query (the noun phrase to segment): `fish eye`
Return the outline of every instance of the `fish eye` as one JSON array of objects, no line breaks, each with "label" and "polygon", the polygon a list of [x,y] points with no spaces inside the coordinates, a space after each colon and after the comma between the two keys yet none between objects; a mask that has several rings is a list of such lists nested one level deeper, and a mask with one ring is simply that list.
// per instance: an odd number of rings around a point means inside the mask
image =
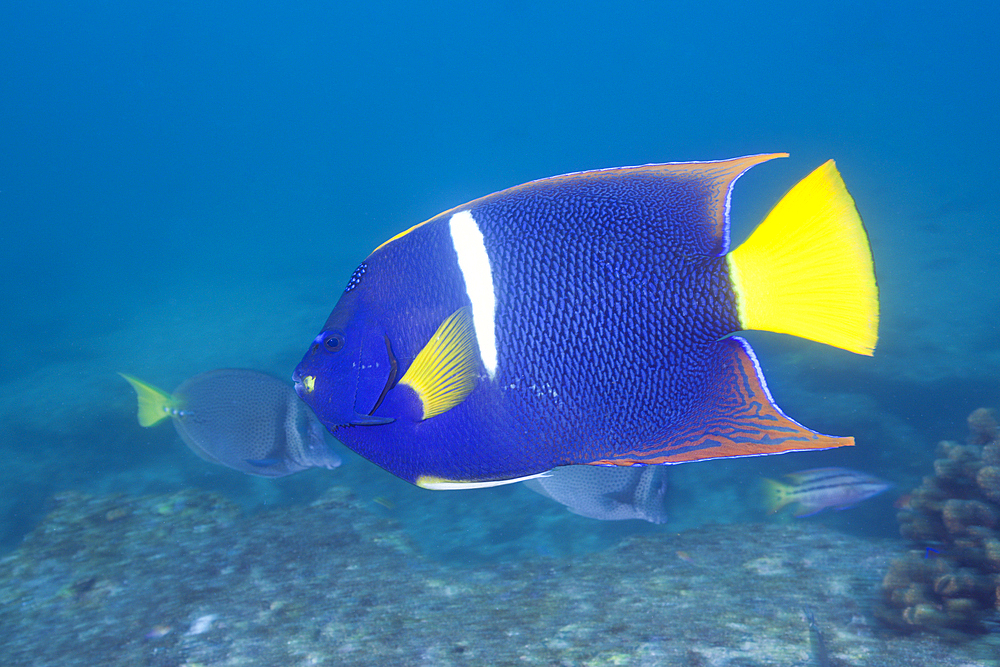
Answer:
[{"label": "fish eye", "polygon": [[338,352],[344,347],[345,341],[345,337],[340,332],[329,332],[324,336],[323,343],[326,350],[330,352]]}]

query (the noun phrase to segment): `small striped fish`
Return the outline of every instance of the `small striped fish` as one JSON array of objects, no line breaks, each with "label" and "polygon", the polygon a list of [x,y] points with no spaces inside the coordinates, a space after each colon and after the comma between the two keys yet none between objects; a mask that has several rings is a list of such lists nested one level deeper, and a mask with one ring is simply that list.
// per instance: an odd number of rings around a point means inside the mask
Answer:
[{"label": "small striped fish", "polygon": [[891,485],[879,479],[864,473],[844,468],[820,468],[801,471],[784,475],[792,482],[788,484],[769,479],[764,479],[765,503],[772,514],[793,503],[798,504],[794,517],[810,516],[828,508],[843,510],[887,490]]}]

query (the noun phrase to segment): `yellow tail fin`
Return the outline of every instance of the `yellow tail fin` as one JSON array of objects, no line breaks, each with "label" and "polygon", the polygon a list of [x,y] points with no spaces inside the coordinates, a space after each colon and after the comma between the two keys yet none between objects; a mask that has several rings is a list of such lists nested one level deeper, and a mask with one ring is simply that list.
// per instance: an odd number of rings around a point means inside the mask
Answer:
[{"label": "yellow tail fin", "polygon": [[126,374],[118,373],[129,382],[137,394],[138,402],[138,420],[141,426],[146,427],[152,426],[168,416],[179,406],[173,397],[165,392]]},{"label": "yellow tail fin", "polygon": [[741,324],[744,329],[763,330],[794,335],[866,355],[872,355],[877,339],[879,308],[873,261],[866,233],[853,201],[831,159],[818,168],[789,191],[745,242],[727,256]]},{"label": "yellow tail fin", "polygon": [[787,505],[795,500],[791,494],[792,487],[777,481],[770,479],[763,479],[763,488],[764,504],[769,513],[775,513]]}]

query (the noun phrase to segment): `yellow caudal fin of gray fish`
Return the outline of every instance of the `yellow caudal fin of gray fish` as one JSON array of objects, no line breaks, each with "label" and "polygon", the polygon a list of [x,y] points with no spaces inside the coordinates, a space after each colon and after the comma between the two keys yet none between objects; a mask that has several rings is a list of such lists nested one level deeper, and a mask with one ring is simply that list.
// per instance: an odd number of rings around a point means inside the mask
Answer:
[{"label": "yellow caudal fin of gray fish", "polygon": [[763,479],[763,487],[764,505],[768,512],[773,514],[794,501],[795,499],[792,493],[792,487],[772,479]]},{"label": "yellow caudal fin of gray fish", "polygon": [[877,342],[879,307],[873,260],[866,232],[854,203],[834,163],[831,159],[818,168],[789,191],[747,240],[727,256],[742,329],[762,330],[789,334],[827,344],[860,354],[871,355]]},{"label": "yellow caudal fin of gray fish", "polygon": [[468,308],[461,308],[446,319],[419,353],[398,384],[410,386],[419,397],[423,408],[422,419],[427,419],[447,411],[462,402],[474,388],[477,378],[478,349],[471,314]]},{"label": "yellow caudal fin of gray fish", "polygon": [[149,427],[168,417],[177,406],[175,399],[165,392],[126,374],[119,373],[133,388],[136,392],[138,401],[138,420],[141,426]]}]

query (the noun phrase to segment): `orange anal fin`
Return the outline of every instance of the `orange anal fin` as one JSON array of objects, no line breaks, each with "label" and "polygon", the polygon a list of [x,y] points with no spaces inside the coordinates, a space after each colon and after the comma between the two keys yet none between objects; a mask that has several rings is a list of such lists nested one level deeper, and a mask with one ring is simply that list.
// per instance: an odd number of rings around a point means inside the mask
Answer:
[{"label": "orange anal fin", "polygon": [[595,464],[640,465],[669,464],[717,458],[759,456],[814,449],[825,449],[854,445],[854,438],[823,435],[806,428],[788,417],[774,404],[749,344],[741,338],[733,337],[718,342],[717,370],[712,376],[699,404],[692,407],[685,419],[662,437],[640,450],[624,452],[613,457],[591,462]]}]

